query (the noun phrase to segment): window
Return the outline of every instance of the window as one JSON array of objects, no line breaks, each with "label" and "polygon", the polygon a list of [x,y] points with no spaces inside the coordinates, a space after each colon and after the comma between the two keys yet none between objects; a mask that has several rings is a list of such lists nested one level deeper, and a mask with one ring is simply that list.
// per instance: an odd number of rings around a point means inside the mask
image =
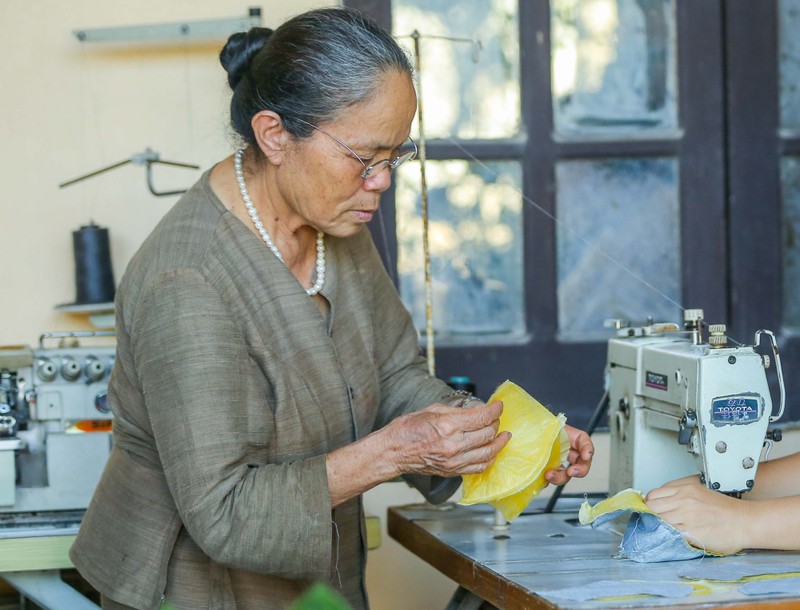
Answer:
[{"label": "window", "polygon": [[780,168],[783,208],[783,274],[785,286],[782,305],[782,310],[785,331],[795,335],[800,334],[800,153],[797,146],[800,135],[800,42],[796,34],[800,29],[800,0],[782,0],[779,4],[779,89],[780,133],[783,140],[783,147],[787,154],[781,159]]},{"label": "window", "polygon": [[[441,0],[346,0],[392,28],[406,48],[413,49],[412,31],[420,34],[429,198],[429,220],[437,375],[468,375],[484,397],[507,377],[521,384],[546,404],[566,413],[573,425],[585,425],[603,391],[608,319],[682,321],[681,308],[703,308],[709,323],[727,323],[730,336],[747,345],[759,328],[771,329],[781,336],[784,370],[800,359],[794,338],[800,329],[800,46],[791,34],[800,26],[800,0],[748,3],[659,0],[555,0],[547,1],[476,0],[454,3]],[[383,224],[370,227],[419,329],[425,329],[418,163],[405,165],[381,210]],[[800,398],[789,394],[789,419],[800,419]]]}]

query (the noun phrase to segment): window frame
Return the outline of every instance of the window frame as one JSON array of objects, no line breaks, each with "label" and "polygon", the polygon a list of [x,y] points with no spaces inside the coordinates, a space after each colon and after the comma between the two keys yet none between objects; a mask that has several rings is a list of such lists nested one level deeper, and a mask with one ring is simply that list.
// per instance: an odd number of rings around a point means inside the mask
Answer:
[{"label": "window frame", "polygon": [[[479,160],[519,160],[523,167],[523,195],[554,216],[556,196],[555,167],[560,160],[639,157],[673,157],[678,159],[681,245],[681,304],[687,308],[702,308],[709,323],[728,323],[729,335],[744,343],[751,343],[757,329],[781,330],[781,241],[779,164],[780,154],[800,153],[800,139],[778,137],[777,3],[722,0],[698,3],[676,1],[679,130],[670,137],[663,134],[625,139],[558,140],[553,132],[550,68],[550,5],[546,0],[519,1],[521,119],[526,133],[521,137],[499,140],[475,140],[458,142]],[[484,398],[504,379],[512,379],[530,389],[543,403],[566,413],[573,425],[585,426],[603,393],[607,343],[601,341],[563,342],[558,339],[555,223],[531,205],[523,205],[526,341],[516,345],[478,339],[474,345],[436,345],[437,376],[445,379],[454,375],[468,375]],[[377,222],[370,226],[385,263],[397,283],[392,261],[398,261],[392,188],[386,192],[381,210],[386,236]],[[391,28],[391,2],[387,0],[345,0],[345,4],[367,13],[387,28]],[[467,158],[464,152],[448,141],[431,140],[426,142],[428,160]],[[781,342],[784,367],[800,360],[800,338]],[[800,419],[800,400],[789,400],[789,418]],[[765,245],[757,253],[729,245],[753,242]],[[751,205],[752,200],[770,202],[763,206]]]}]

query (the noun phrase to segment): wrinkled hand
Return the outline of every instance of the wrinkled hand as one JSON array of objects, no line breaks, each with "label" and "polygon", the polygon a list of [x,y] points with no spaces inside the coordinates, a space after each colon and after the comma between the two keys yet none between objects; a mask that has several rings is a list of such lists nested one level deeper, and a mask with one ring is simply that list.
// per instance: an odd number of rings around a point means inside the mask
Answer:
[{"label": "wrinkled hand", "polygon": [[749,511],[750,502],[734,498],[708,489],[700,483],[697,476],[673,481],[661,487],[651,490],[646,497],[646,504],[667,522],[684,533],[684,537],[693,545],[699,548],[728,554],[740,551],[745,545],[742,534],[746,529]]},{"label": "wrinkled hand", "polygon": [[555,485],[563,485],[573,477],[581,478],[587,475],[591,467],[592,459],[594,452],[594,447],[590,437],[587,433],[571,426],[565,424],[565,431],[567,432],[570,442],[570,448],[567,467],[562,466],[557,469],[547,471],[545,477],[548,482]]},{"label": "wrinkled hand", "polygon": [[384,429],[389,435],[390,448],[395,455],[394,459],[401,474],[412,473],[450,477],[457,475],[480,473],[487,469],[512,437],[508,431],[498,434],[499,418],[503,409],[502,402],[496,401],[490,404],[467,409],[454,408],[437,403],[417,412],[405,415],[395,420]]}]

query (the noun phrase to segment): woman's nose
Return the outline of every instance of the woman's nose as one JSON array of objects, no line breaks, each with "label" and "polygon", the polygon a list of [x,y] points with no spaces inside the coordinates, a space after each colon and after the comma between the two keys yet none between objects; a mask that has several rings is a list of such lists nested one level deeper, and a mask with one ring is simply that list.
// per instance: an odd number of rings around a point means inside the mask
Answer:
[{"label": "woman's nose", "polygon": [[384,166],[384,167],[370,175],[364,182],[364,186],[366,190],[370,191],[385,192],[391,185],[391,180],[392,172],[388,166]]}]

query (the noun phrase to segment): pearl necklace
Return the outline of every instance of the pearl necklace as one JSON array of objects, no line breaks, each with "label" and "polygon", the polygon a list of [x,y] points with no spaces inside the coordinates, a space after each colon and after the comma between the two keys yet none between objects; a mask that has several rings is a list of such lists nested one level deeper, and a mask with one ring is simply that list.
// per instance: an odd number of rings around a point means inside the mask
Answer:
[{"label": "pearl necklace", "polygon": [[[253,223],[265,244],[280,261],[284,262],[281,254],[267,232],[255,208],[247,190],[242,167],[242,160],[244,153],[244,149],[238,149],[234,158],[235,172],[240,191],[246,208]],[[326,269],[324,233],[318,230],[316,241],[316,279],[312,287],[306,289],[306,293],[310,296],[317,294],[324,285]]]}]

